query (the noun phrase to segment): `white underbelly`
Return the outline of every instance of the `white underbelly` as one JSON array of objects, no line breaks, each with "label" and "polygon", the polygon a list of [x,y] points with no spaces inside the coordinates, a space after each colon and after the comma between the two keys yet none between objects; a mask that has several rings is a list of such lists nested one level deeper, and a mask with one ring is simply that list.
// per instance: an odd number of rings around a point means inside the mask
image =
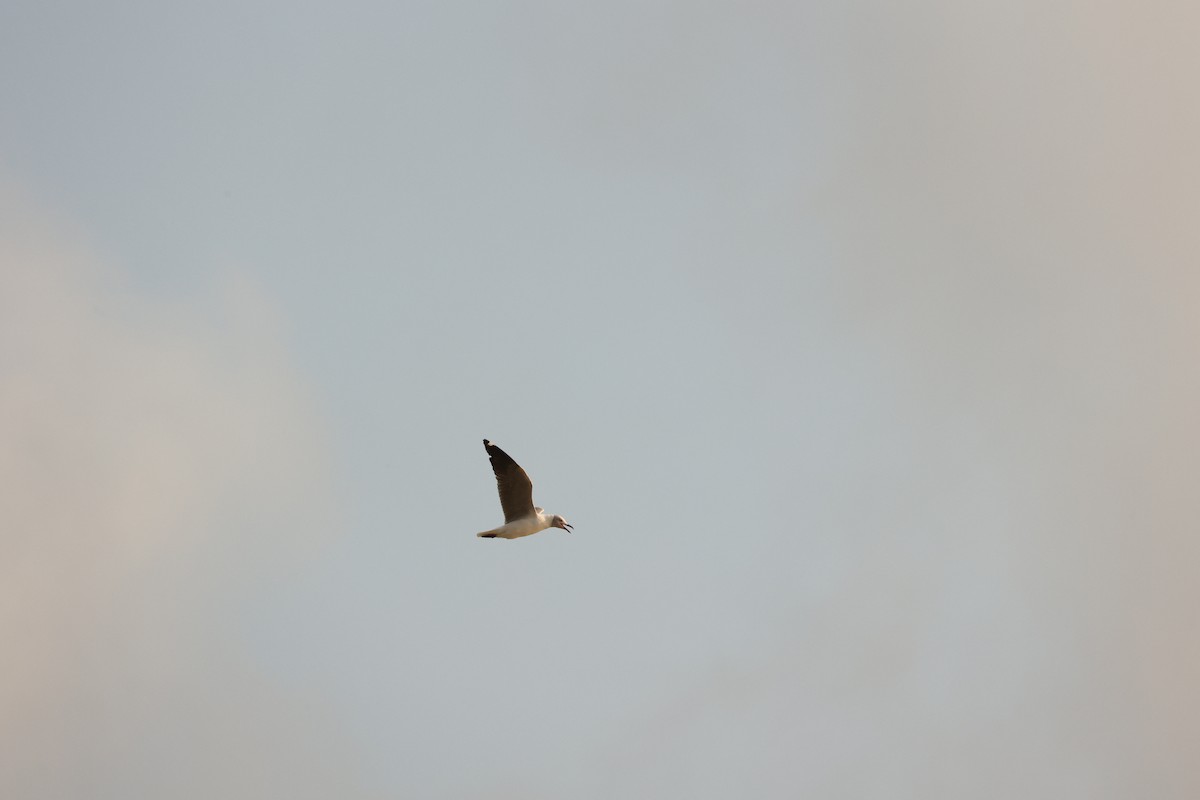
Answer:
[{"label": "white underbelly", "polygon": [[496,529],[496,535],[501,538],[512,539],[523,537],[536,533],[550,527],[537,517],[531,517],[512,521]]}]

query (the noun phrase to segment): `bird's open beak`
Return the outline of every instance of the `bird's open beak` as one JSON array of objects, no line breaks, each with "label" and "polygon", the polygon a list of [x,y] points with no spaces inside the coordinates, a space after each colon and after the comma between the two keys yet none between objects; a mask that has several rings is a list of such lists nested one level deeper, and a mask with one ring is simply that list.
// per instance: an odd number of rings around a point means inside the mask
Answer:
[{"label": "bird's open beak", "polygon": [[563,527],[569,532],[573,532],[573,527],[572,525],[568,523],[564,523]]}]

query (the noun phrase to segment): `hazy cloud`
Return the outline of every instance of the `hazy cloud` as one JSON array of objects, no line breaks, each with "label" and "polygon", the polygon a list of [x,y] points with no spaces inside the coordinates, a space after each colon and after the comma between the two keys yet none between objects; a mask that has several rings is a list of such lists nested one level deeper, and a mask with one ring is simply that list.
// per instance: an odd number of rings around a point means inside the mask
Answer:
[{"label": "hazy cloud", "polygon": [[253,661],[237,623],[249,583],[283,583],[317,541],[329,513],[322,436],[304,387],[288,360],[270,302],[234,282],[207,306],[140,296],[122,285],[122,275],[8,190],[2,196],[0,324],[0,534],[0,623],[6,655],[0,662],[0,794],[16,798],[345,796],[350,789],[341,745],[320,705],[284,686]]}]

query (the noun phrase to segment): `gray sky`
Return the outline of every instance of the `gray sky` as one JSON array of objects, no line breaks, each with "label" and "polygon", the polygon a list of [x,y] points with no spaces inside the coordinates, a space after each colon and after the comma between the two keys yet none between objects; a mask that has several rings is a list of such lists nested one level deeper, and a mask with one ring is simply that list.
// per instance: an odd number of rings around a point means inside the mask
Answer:
[{"label": "gray sky", "polygon": [[[16,798],[930,798],[1191,798],[1200,794],[1196,494],[1200,463],[1197,13],[1178,4],[921,2],[909,3],[403,3],[5,4],[0,10],[0,461],[0,795]],[[536,500],[577,527],[508,543],[474,538],[502,519],[481,437],[508,450],[533,475]]]}]

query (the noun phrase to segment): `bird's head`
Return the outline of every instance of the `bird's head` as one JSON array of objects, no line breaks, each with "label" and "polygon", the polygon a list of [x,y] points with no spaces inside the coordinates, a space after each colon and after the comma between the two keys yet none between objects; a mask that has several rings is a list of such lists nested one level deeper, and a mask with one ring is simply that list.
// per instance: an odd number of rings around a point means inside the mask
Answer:
[{"label": "bird's head", "polygon": [[558,515],[554,515],[551,521],[551,525],[554,527],[563,529],[569,532],[573,531],[573,526],[566,522],[562,516]]}]

